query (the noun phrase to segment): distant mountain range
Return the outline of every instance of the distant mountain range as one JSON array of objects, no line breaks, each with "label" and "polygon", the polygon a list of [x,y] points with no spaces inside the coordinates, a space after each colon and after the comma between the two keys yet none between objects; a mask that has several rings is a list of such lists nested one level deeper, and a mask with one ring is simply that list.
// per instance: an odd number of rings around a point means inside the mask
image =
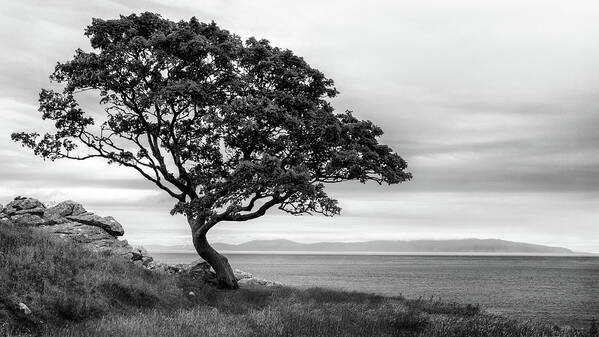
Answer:
[{"label": "distant mountain range", "polygon": [[[495,239],[469,239],[435,240],[389,241],[382,240],[361,242],[334,242],[300,243],[288,240],[278,239],[280,240],[255,240],[236,245],[223,243],[216,243],[212,246],[219,251],[266,251],[279,252],[283,251],[298,252],[362,252],[401,253],[516,253],[539,254],[575,254],[571,249]],[[179,252],[194,251],[193,246],[189,245],[166,246],[148,245],[147,249],[152,252]]]}]

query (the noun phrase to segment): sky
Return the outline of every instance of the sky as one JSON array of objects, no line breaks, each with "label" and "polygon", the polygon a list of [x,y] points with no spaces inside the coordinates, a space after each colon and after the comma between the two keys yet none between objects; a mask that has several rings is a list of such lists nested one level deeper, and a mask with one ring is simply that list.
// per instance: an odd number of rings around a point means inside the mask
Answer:
[{"label": "sky", "polygon": [[176,22],[195,16],[201,21],[212,21],[242,37],[266,38],[279,47],[290,49],[334,80],[340,93],[332,102],[337,111],[352,110],[359,118],[372,120],[386,131],[382,139],[407,160],[414,179],[408,183],[390,186],[353,183],[329,186],[329,194],[339,200],[343,214],[332,218],[303,216],[298,217],[274,211],[259,219],[243,223],[221,223],[210,231],[209,240],[234,243],[257,239],[285,238],[301,242],[475,238],[494,238],[565,247],[578,251],[599,252],[599,22],[598,1],[507,0],[405,1],[172,1],[1,1],[0,6],[0,203],[5,204],[18,195],[36,197],[50,205],[68,199],[76,200],[99,215],[113,215],[125,227],[125,238],[134,244],[190,244],[189,228],[182,216],[169,216],[174,201],[130,170],[98,161],[73,162],[67,161],[45,162],[9,139],[11,132],[48,129],[37,110],[39,89],[50,86],[48,77],[57,61],[70,60],[76,48],[91,49],[83,31],[94,16],[106,19],[150,10]]}]

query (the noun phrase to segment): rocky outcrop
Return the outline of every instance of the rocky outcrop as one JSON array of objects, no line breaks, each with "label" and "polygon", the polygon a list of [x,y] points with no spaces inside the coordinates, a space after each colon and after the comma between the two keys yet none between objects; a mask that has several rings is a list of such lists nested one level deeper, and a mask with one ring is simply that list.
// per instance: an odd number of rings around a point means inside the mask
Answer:
[{"label": "rocky outcrop", "polygon": [[[133,247],[125,240],[117,238],[124,235],[124,230],[120,223],[111,216],[103,217],[87,211],[81,204],[68,200],[51,207],[46,207],[42,202],[33,198],[18,197],[4,207],[0,203],[0,225],[36,227],[36,229],[57,237],[74,242],[94,251],[101,252],[107,252],[124,257],[136,265],[154,271],[174,274],[189,273],[196,278],[206,282],[216,284],[216,275],[208,263],[202,260],[197,260],[190,264],[166,264],[155,261],[143,247]],[[255,278],[252,274],[235,269],[233,273],[241,286],[269,286],[280,285],[280,283]]]},{"label": "rocky outcrop", "polygon": [[122,236],[124,233],[124,231],[120,224],[111,216],[105,217],[101,217],[92,213],[84,213],[77,215],[72,215],[65,217],[69,220],[101,228],[111,235],[116,236]]},{"label": "rocky outcrop", "polygon": [[125,233],[121,225],[112,217],[103,217],[87,211],[82,205],[73,201],[64,201],[52,207],[46,207],[42,202],[33,198],[17,197],[4,207],[0,207],[0,225],[25,226],[32,227],[52,235],[73,241],[95,251],[109,251],[114,254],[121,255],[132,260],[139,260],[139,254],[135,254],[138,250],[130,246],[126,240],[117,239]]}]

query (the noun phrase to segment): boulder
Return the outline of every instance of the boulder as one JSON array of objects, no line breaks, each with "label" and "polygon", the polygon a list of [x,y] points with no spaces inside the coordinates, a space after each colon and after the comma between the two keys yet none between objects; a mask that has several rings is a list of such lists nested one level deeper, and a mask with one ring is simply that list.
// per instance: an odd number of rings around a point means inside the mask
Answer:
[{"label": "boulder", "polygon": [[79,215],[87,212],[84,207],[80,204],[70,200],[66,200],[52,207],[45,209],[43,216],[49,219],[55,219],[68,216],[75,215]]},{"label": "boulder", "polygon": [[75,240],[76,242],[85,244],[92,243],[96,244],[98,246],[105,246],[99,243],[105,241],[111,241],[115,238],[101,228],[76,222],[68,222],[60,224],[41,226],[40,229],[48,233],[55,234],[61,237]]},{"label": "boulder", "polygon": [[12,215],[29,214],[37,215],[41,216],[44,214],[45,210],[46,209],[41,207],[38,207],[30,209],[25,209],[13,212]]},{"label": "boulder", "polygon": [[136,247],[132,249],[131,255],[132,253],[131,260],[135,261],[136,260],[144,260],[145,257],[146,259],[149,255],[146,249],[142,247]]},{"label": "boulder", "polygon": [[0,203],[0,226],[6,225],[10,225],[10,226],[14,225],[8,216],[8,215],[3,212],[4,209],[2,205]]},{"label": "boulder", "polygon": [[238,281],[238,285],[241,286],[264,286],[266,287],[279,286],[283,285],[281,283],[265,280],[253,277],[251,278],[246,278],[239,280]]},{"label": "boulder", "polygon": [[5,206],[4,213],[10,215],[17,214],[18,211],[26,210],[39,209],[45,209],[46,207],[38,200],[33,198],[29,198],[17,197],[17,198]]},{"label": "boulder", "polygon": [[146,256],[141,260],[144,267],[148,269],[151,269],[155,267],[155,263],[152,257],[148,256]]},{"label": "boulder", "polygon": [[11,215],[10,220],[17,225],[26,226],[38,226],[43,225],[45,224],[45,220],[41,217],[39,215],[31,214],[16,214],[12,216]]},{"label": "boulder", "polygon": [[186,264],[167,264],[169,265],[165,265],[165,267],[168,273],[176,274],[183,273],[187,271],[190,271],[190,265]]},{"label": "boulder", "polygon": [[86,212],[78,215],[74,215],[66,216],[67,219],[89,225],[94,226],[101,228],[110,234],[114,236],[120,236],[124,235],[124,231],[120,223],[110,216],[106,217],[102,217],[90,212]]},{"label": "boulder", "polygon": [[126,240],[119,240],[109,234],[101,228],[72,221],[58,224],[40,226],[39,229],[45,232],[76,243],[84,246],[94,251],[101,252],[107,252],[114,255],[119,255],[129,259],[133,248],[128,244]]},{"label": "boulder", "polygon": [[194,265],[190,265],[189,270],[189,274],[194,278],[199,280],[203,280],[204,282],[216,284],[218,283],[217,281],[216,274],[211,270],[211,266],[206,262],[202,262]]},{"label": "boulder", "polygon": [[2,205],[0,205],[0,220],[3,219],[8,219],[9,217],[8,215],[4,213],[2,209]]},{"label": "boulder", "polygon": [[246,279],[253,278],[253,275],[250,273],[242,271],[238,269],[235,269],[233,270],[235,277],[238,281],[242,279]]},{"label": "boulder", "polygon": [[30,315],[32,312],[25,304],[21,302],[22,303],[18,303],[18,309],[25,315]]},{"label": "boulder", "polygon": [[155,266],[154,260],[149,254],[145,248],[141,247],[136,247],[131,250],[131,254],[130,259],[135,262],[136,261],[141,261],[141,265],[146,268],[149,269],[153,269]]}]

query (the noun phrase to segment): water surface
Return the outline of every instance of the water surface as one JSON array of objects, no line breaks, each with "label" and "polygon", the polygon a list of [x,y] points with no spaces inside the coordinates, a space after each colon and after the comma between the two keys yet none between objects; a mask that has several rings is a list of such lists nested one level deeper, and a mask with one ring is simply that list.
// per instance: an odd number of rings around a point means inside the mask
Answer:
[{"label": "water surface", "polygon": [[[550,324],[569,325],[588,328],[591,319],[599,317],[599,257],[527,256],[507,256],[361,255],[281,254],[226,254],[234,268],[238,268],[252,273],[258,277],[301,287],[317,286],[377,293],[387,295],[403,295],[410,298],[437,298],[464,303],[480,304],[486,311]],[[160,261],[172,263],[188,263],[196,259],[198,255],[185,253],[155,253],[155,258]]]}]

